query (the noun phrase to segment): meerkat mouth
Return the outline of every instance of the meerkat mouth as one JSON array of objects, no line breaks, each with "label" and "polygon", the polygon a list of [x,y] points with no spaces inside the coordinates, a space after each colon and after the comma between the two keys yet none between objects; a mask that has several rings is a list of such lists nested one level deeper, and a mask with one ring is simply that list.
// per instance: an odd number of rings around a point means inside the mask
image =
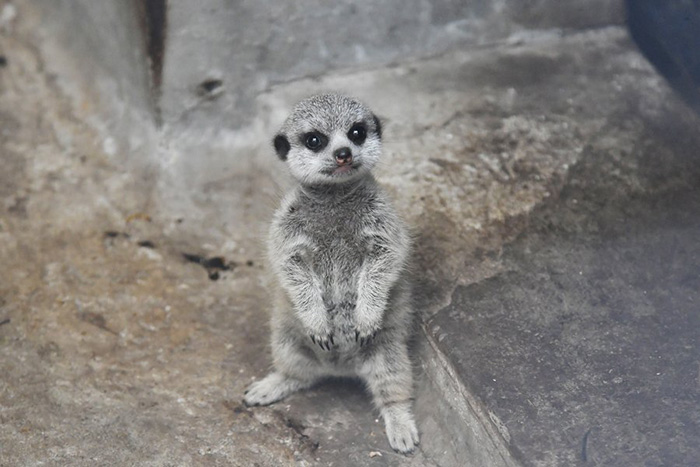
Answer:
[{"label": "meerkat mouth", "polygon": [[327,175],[342,175],[350,173],[356,171],[360,166],[360,164],[352,164],[340,166],[327,170]]},{"label": "meerkat mouth", "polygon": [[335,169],[334,169],[332,173],[335,174],[341,174],[346,173],[354,169],[352,168],[354,167],[347,165],[349,166],[342,166]]}]

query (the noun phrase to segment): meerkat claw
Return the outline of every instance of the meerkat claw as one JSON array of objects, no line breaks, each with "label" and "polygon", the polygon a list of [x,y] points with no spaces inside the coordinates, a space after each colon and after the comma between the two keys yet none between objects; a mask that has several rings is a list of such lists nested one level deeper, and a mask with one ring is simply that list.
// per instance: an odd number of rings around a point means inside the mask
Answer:
[{"label": "meerkat claw", "polygon": [[334,338],[333,334],[330,334],[326,337],[317,336],[312,334],[308,336],[314,344],[319,346],[322,350],[329,351],[335,346]]},{"label": "meerkat claw", "polygon": [[370,334],[365,334],[356,329],[355,334],[355,342],[359,343],[359,346],[362,347],[368,344],[375,339],[379,331],[380,330],[376,330]]}]

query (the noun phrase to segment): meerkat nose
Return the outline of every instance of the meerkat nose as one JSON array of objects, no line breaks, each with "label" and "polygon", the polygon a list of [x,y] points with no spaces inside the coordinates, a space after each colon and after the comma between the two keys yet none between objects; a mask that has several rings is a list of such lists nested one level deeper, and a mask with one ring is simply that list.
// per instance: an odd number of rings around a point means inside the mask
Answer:
[{"label": "meerkat nose", "polygon": [[352,153],[349,147],[343,147],[334,151],[334,155],[336,162],[339,166],[347,165],[352,162]]}]

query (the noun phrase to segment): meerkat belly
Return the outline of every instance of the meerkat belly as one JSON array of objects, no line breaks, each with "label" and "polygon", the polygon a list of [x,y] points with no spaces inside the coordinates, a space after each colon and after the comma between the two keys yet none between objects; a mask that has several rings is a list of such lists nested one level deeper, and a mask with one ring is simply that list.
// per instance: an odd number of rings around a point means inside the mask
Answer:
[{"label": "meerkat belly", "polygon": [[312,256],[312,266],[317,275],[321,279],[323,291],[323,299],[326,310],[334,328],[342,332],[348,332],[353,322],[352,317],[354,313],[357,299],[358,279],[364,256],[364,246],[355,238],[337,230],[333,232],[328,232],[316,238],[316,248]]}]

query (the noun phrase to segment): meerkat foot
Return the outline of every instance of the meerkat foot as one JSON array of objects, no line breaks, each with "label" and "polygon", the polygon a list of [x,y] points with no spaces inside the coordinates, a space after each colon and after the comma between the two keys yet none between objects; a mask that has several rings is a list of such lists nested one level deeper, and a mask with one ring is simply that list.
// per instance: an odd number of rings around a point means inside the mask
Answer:
[{"label": "meerkat foot", "polygon": [[406,454],[411,453],[419,443],[419,435],[409,402],[400,403],[387,407],[382,410],[386,432],[390,445],[395,451]]},{"label": "meerkat foot", "polygon": [[264,378],[251,384],[245,393],[244,399],[244,403],[249,406],[253,406],[268,405],[278,401],[293,393],[305,388],[311,386],[312,382],[306,382],[283,375],[277,371],[269,374]]}]

